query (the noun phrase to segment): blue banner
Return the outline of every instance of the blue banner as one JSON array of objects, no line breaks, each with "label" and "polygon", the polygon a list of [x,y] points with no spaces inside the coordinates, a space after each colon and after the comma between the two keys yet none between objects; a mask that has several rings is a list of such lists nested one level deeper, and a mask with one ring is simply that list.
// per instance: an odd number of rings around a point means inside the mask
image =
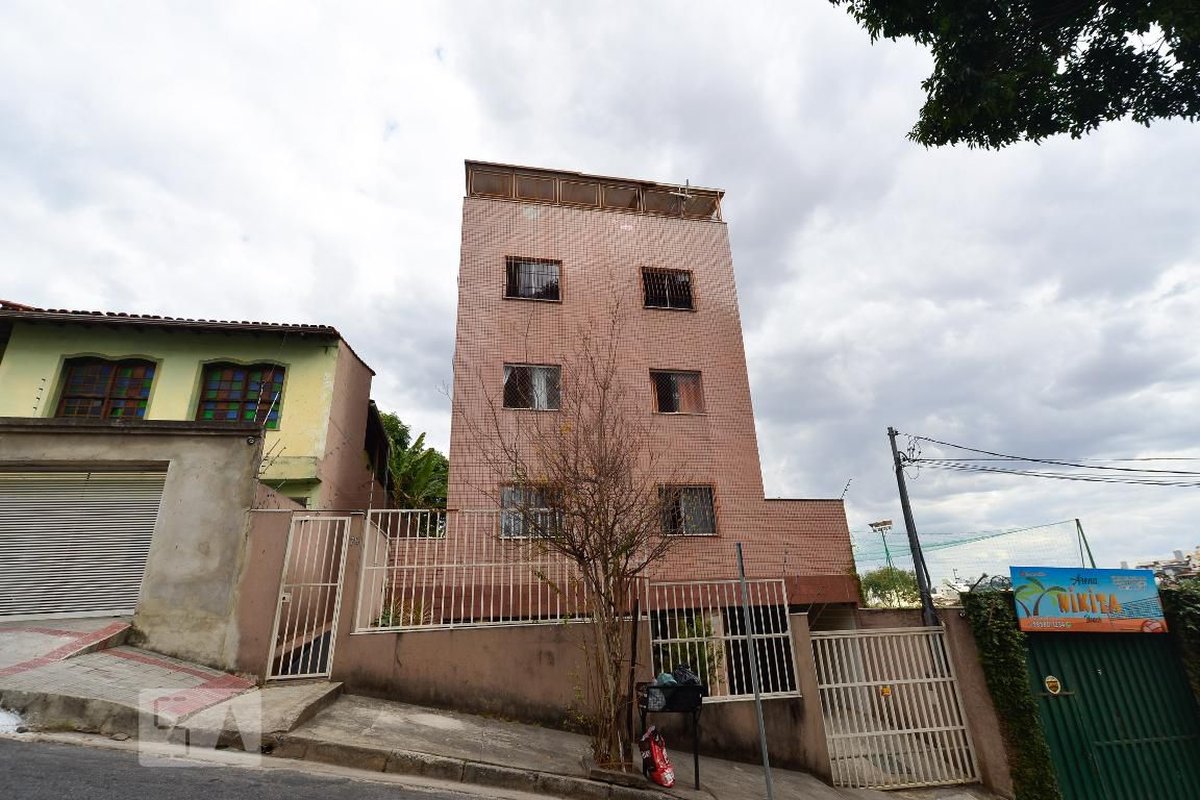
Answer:
[{"label": "blue banner", "polygon": [[1153,571],[1145,570],[1012,566],[1010,571],[1019,627],[1025,632],[1074,632],[1163,633],[1167,631]]}]

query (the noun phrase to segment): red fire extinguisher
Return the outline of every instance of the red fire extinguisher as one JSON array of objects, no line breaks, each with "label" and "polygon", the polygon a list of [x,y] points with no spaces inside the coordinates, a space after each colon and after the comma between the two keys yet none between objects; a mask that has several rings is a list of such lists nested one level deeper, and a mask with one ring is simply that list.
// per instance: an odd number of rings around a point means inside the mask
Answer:
[{"label": "red fire extinguisher", "polygon": [[640,750],[642,758],[644,775],[656,784],[668,788],[674,786],[675,780],[673,768],[667,753],[664,739],[654,726],[650,726],[642,736],[640,742]]}]

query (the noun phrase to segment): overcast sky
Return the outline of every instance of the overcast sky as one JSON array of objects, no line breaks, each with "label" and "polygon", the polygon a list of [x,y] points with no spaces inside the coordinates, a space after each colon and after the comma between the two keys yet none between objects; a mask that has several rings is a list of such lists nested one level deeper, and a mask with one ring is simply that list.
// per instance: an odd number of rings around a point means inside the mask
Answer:
[{"label": "overcast sky", "polygon": [[[825,497],[845,494],[852,529],[886,516],[900,522],[885,427],[1011,453],[1052,457],[1200,456],[1196,417],[1200,404],[1200,128],[1183,122],[1111,125],[1083,140],[1060,139],[1001,151],[926,150],[905,140],[919,107],[930,56],[910,43],[872,43],[844,12],[823,2],[553,2],[339,3],[120,4],[8,0],[0,11],[0,297],[42,306],[336,325],[377,372],[375,398],[445,447],[450,413],[440,387],[450,383],[463,173],[466,157],[724,188],[767,488],[770,496]],[[917,523],[931,533],[1001,529],[1081,517],[1102,567],[1200,544],[1200,489],[1114,486],[924,471],[911,483]],[[1059,558],[1063,543],[1046,542],[1046,559]]]}]

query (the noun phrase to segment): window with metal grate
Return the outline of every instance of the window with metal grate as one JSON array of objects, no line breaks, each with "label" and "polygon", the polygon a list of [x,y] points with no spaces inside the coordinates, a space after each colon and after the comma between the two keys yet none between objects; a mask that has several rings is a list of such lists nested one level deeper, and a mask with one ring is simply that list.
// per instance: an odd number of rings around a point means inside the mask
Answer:
[{"label": "window with metal grate", "polygon": [[642,272],[644,295],[644,305],[648,308],[663,308],[689,310],[693,310],[692,273],[688,271],[644,268]]},{"label": "window with metal grate", "polygon": [[506,264],[505,298],[521,299],[561,301],[560,281],[561,262],[553,260],[507,257]]},{"label": "window with metal grate", "polygon": [[545,538],[559,536],[562,530],[562,517],[558,507],[557,493],[552,486],[523,484],[502,486],[500,490],[501,500],[501,538]]},{"label": "window with metal grate", "polygon": [[556,365],[537,365],[505,364],[504,372],[503,404],[505,408],[547,410],[558,410],[560,406],[560,367]]},{"label": "window with metal grate", "polygon": [[655,394],[656,410],[661,413],[702,414],[705,410],[701,379],[701,373],[686,371],[667,371],[651,370],[650,374]]},{"label": "window with metal grate", "polygon": [[664,533],[670,535],[713,535],[717,533],[713,490],[711,486],[678,486],[669,485],[660,487],[659,494],[662,509]]}]

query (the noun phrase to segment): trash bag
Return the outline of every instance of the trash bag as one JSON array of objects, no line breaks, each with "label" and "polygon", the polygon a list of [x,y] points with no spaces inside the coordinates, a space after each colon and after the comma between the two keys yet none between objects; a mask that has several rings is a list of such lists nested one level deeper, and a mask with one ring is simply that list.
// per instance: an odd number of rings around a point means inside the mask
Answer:
[{"label": "trash bag", "polygon": [[664,739],[654,726],[650,726],[642,736],[640,742],[640,749],[643,765],[643,772],[647,778],[657,784],[666,788],[672,787],[675,782],[673,767],[668,756]]},{"label": "trash bag", "polygon": [[677,685],[678,682],[671,673],[663,672],[656,677],[655,685],[662,686],[670,686]]},{"label": "trash bag", "polygon": [[699,675],[692,670],[689,664],[676,665],[672,673],[675,680],[679,685],[701,685],[701,680]]}]

